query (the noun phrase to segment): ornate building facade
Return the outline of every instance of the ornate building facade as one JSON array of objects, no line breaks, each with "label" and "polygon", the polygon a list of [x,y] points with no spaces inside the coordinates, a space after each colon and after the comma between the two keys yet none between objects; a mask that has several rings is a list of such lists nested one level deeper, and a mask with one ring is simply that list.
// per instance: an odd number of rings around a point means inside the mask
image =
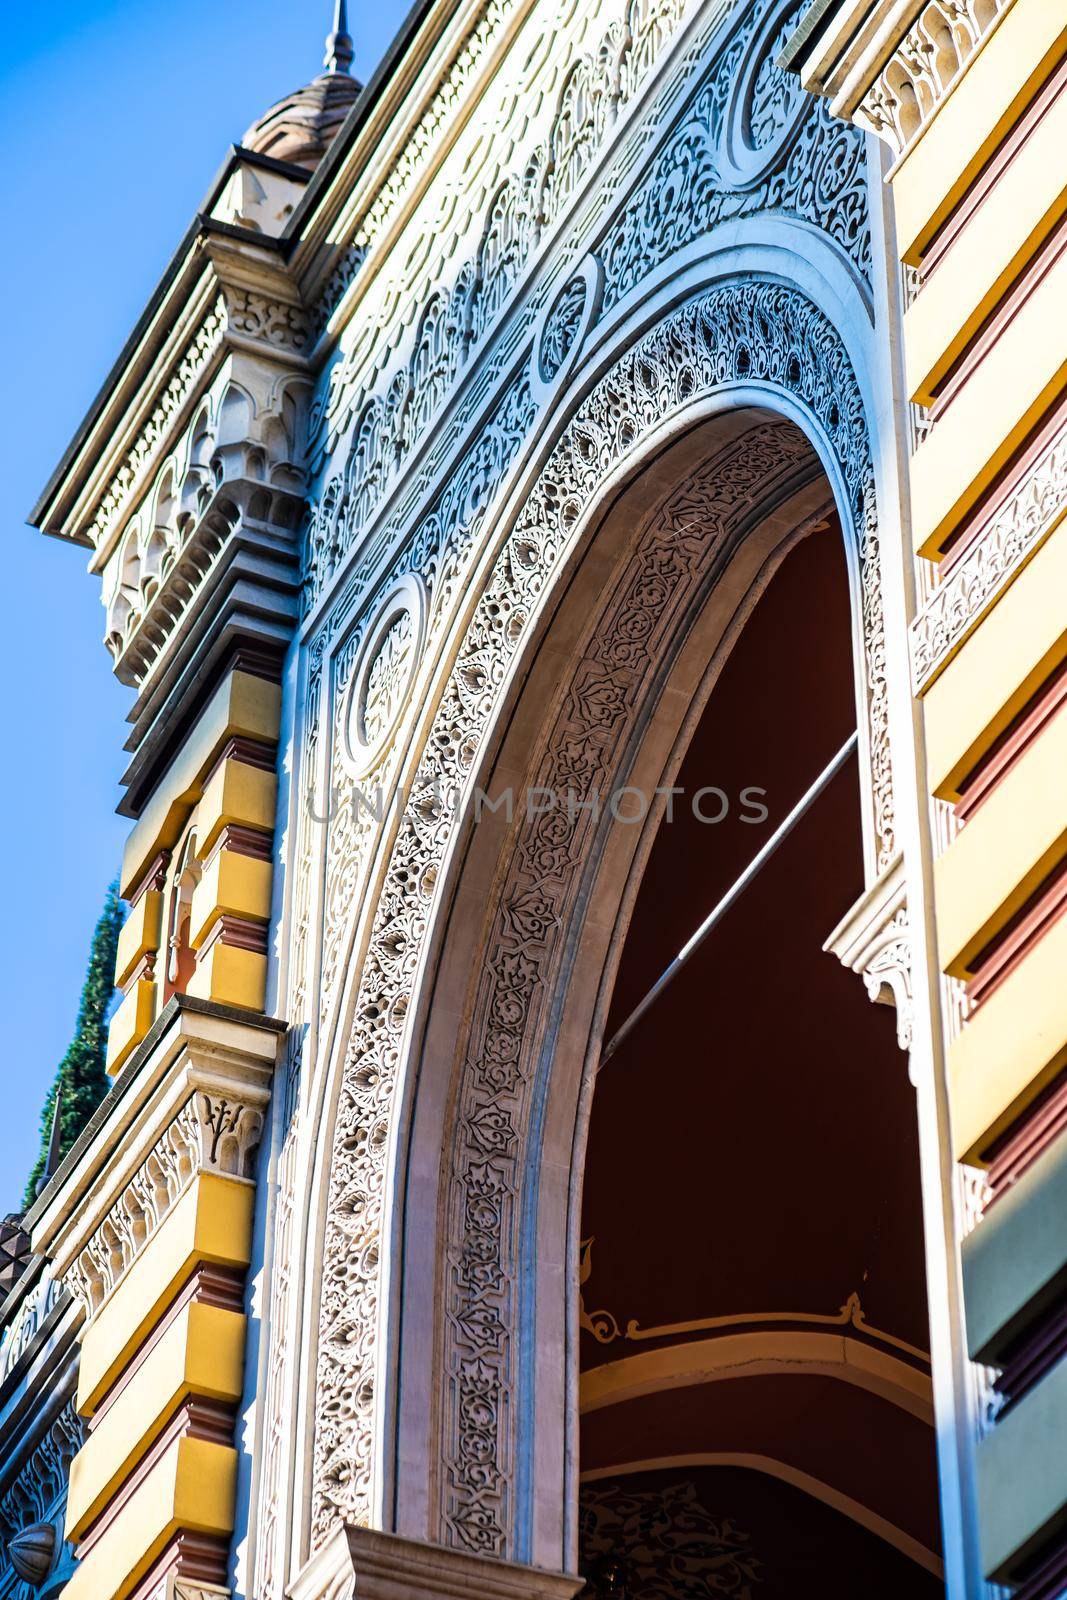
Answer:
[{"label": "ornate building facade", "polygon": [[0,1595],[149,1600],[632,1596],[1015,1592],[1049,1600],[1067,1590],[1065,1110],[1065,581],[1064,142],[1067,16],[1040,0],[420,0],[369,86],[356,85],[342,5],[319,78],[269,111],[233,149],[32,517],[40,530],[84,547],[103,591],[106,645],[131,696],[123,810],[130,818],[108,1096],[27,1214],[9,1223],[0,1314]]}]

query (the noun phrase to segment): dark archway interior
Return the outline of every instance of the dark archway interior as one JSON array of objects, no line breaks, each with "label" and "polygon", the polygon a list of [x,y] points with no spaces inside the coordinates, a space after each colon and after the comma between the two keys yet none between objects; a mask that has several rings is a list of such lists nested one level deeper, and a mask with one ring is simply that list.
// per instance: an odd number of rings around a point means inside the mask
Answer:
[{"label": "dark archway interior", "polygon": [[[941,1585],[920,1555],[939,1551],[933,1427],[928,1418],[927,1327],[915,1105],[890,1008],[870,1004],[861,982],[821,946],[863,889],[858,772],[854,757],[602,1073],[595,1089],[584,1179],[581,1364],[582,1555],[597,1594],[807,1596],[937,1595]],[[851,731],[855,718],[847,572],[836,527],[803,540],[778,569],[726,663],[684,759],[672,821],[661,824],[634,908],[612,999],[609,1038]],[[899,1382],[908,1400],[843,1378],[813,1336]],[[729,799],[728,815],[715,826],[695,820],[691,796],[713,784]],[[633,1358],[645,1358],[639,1394],[617,1386]],[[760,825],[740,820],[760,800],[770,813]],[[705,795],[705,816],[723,810],[721,798]],[[698,1340],[709,1370],[692,1371]],[[771,1338],[773,1359],[755,1360]],[[653,1379],[646,1358],[662,1353]]]}]

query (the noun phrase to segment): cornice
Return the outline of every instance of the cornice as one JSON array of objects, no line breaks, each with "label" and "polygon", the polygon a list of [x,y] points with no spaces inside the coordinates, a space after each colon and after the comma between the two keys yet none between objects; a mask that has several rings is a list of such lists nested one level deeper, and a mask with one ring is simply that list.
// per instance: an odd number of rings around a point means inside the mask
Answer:
[{"label": "cornice", "polygon": [[[297,170],[233,146],[135,327],[28,519],[33,527],[94,550],[93,570],[105,563],[132,499],[150,480],[153,466],[212,378],[228,348],[248,348],[248,337],[231,302],[241,288],[271,294],[303,310],[302,286],[312,301],[349,249],[351,238],[410,152],[409,146],[486,10],[486,0],[448,0],[431,5],[418,1],[278,239],[219,221],[209,214],[239,163],[259,165],[296,180]],[[387,255],[387,241],[408,215],[452,145],[469,111],[455,111],[418,157],[415,180],[378,239]],[[490,48],[475,83],[466,84],[465,106],[474,109],[485,74],[491,74],[507,41],[503,34]],[[509,0],[517,25],[533,0]],[[158,434],[158,450],[144,444],[145,430]],[[271,350],[270,338],[252,340],[258,351]]]},{"label": "cornice", "polygon": [[[305,367],[306,314],[288,273],[280,241],[200,214],[32,514],[29,521],[42,531],[94,549],[92,570],[100,570],[121,531],[125,515],[150,483],[156,467],[228,353],[241,349],[299,370]],[[249,316],[249,302],[255,296],[263,306],[286,309],[285,319]]]},{"label": "cornice", "polygon": [[60,1273],[81,1241],[93,1229],[197,1088],[238,1090],[252,1104],[265,1105],[270,1092],[279,1035],[285,1030],[279,1020],[178,994],[171,999],[24,1220],[36,1253],[47,1255]]},{"label": "cornice", "polygon": [[804,88],[829,99],[831,114],[850,121],[883,139],[898,159],[916,142],[971,60],[997,26],[1014,0],[953,0],[951,26],[942,0],[832,0],[814,0],[780,56],[780,65],[798,73]]}]

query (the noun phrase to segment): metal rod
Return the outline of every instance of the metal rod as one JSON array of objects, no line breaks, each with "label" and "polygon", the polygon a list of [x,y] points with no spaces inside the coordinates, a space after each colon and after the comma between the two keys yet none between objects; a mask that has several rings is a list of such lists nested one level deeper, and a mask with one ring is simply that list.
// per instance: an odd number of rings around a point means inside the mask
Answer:
[{"label": "metal rod", "polygon": [[613,1036],[601,1053],[600,1066],[604,1065],[629,1035],[699,946],[758,873],[844,764],[857,745],[858,732],[854,731],[733,884],[714,907],[661,976]]}]

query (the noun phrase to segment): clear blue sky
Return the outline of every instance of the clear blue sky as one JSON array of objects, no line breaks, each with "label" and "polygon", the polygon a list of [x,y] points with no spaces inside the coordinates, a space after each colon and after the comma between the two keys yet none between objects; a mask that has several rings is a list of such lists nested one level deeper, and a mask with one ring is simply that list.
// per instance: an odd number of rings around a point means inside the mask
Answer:
[{"label": "clear blue sky", "polygon": [[[120,858],[127,823],[115,815],[129,693],[111,677],[97,580],[86,575],[86,551],[34,534],[24,525],[26,516],[123,343],[229,146],[270,103],[316,74],[330,23],[330,0],[58,0],[38,6],[11,2],[5,9],[0,81],[0,121],[8,140],[3,176],[6,379],[0,388],[5,598],[0,634],[6,759],[0,801],[6,872],[0,939],[0,1001],[5,1024],[5,1090],[0,1127],[0,1214],[17,1207],[36,1146],[40,1105],[71,1034],[93,926]],[[356,0],[349,5],[357,75],[366,81],[406,12],[404,0]]]}]

